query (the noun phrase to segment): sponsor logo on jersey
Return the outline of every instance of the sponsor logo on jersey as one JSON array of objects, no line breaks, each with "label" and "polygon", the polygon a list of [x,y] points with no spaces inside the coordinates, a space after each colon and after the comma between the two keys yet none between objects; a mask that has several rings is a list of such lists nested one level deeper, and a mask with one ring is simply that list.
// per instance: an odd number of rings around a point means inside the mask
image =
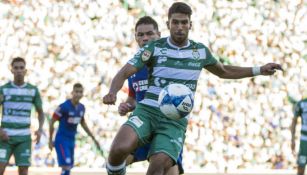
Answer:
[{"label": "sponsor logo on jersey", "polygon": [[6,149],[0,149],[0,158],[5,158],[7,153]]},{"label": "sponsor logo on jersey", "polygon": [[80,123],[81,119],[80,117],[69,117],[67,121],[68,121],[68,123],[72,124],[76,124]]},{"label": "sponsor logo on jersey", "polygon": [[130,120],[135,126],[139,128],[140,127],[143,125],[143,121],[137,116],[133,116],[129,118],[129,122]]},{"label": "sponsor logo on jersey", "polygon": [[31,156],[31,153],[29,149],[27,149],[22,153],[20,154],[21,156],[26,157]]},{"label": "sponsor logo on jersey", "polygon": [[197,49],[193,49],[193,50],[192,54],[194,59],[199,59],[200,58],[200,54]]},{"label": "sponsor logo on jersey", "polygon": [[158,59],[157,63],[161,64],[162,63],[167,61],[167,57],[163,56],[159,56]]},{"label": "sponsor logo on jersey", "polygon": [[200,67],[201,65],[201,63],[195,63],[189,62],[188,65],[190,67]]},{"label": "sponsor logo on jersey", "polygon": [[160,51],[160,52],[162,55],[166,55],[167,53],[167,48],[162,48]]}]

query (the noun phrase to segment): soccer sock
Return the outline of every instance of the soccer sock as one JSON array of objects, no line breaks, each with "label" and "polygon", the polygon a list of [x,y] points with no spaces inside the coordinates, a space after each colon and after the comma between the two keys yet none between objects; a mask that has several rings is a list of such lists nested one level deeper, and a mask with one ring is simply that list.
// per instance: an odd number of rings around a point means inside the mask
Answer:
[{"label": "soccer sock", "polygon": [[62,169],[61,175],[70,175],[70,170],[66,170]]},{"label": "soccer sock", "polygon": [[126,162],[124,161],[123,163],[117,166],[113,166],[108,163],[110,162],[107,162],[106,167],[108,175],[125,175],[126,173]]}]

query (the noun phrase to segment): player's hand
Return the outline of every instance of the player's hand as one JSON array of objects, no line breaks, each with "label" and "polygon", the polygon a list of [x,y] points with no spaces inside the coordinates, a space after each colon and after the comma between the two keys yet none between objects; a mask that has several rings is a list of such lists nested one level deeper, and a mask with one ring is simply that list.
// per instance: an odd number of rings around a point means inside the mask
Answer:
[{"label": "player's hand", "polygon": [[261,71],[261,75],[272,75],[277,71],[275,70],[279,70],[283,71],[283,70],[280,64],[272,63],[268,63],[268,64],[261,66],[260,71]]},{"label": "player's hand", "polygon": [[103,102],[104,104],[108,104],[109,106],[109,104],[114,105],[116,101],[116,94],[110,93],[106,94],[103,98]]},{"label": "player's hand", "polygon": [[36,131],[35,130],[36,139],[36,143],[37,145],[40,141],[42,133],[43,135],[43,130],[39,129]]},{"label": "player's hand", "polygon": [[120,103],[119,108],[118,106],[118,111],[121,116],[124,116],[129,112],[133,110],[133,106],[129,103],[123,102],[125,103]]},{"label": "player's hand", "polygon": [[53,140],[49,140],[49,142],[48,146],[50,150],[51,152],[52,150],[54,145],[52,141]]},{"label": "player's hand", "polygon": [[4,130],[0,128],[0,139],[3,141],[8,141],[9,140],[9,136],[7,134]]}]

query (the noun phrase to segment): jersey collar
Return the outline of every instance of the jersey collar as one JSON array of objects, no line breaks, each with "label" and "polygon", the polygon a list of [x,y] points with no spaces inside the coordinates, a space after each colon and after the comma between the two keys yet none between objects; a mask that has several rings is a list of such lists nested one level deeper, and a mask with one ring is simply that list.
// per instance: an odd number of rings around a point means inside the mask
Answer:
[{"label": "jersey collar", "polygon": [[179,47],[171,43],[170,38],[169,36],[167,39],[167,43],[172,47],[176,49],[180,49],[187,48],[190,46],[190,42],[188,39],[187,45],[183,46],[184,47]]},{"label": "jersey collar", "polygon": [[27,83],[22,84],[24,85],[19,86],[13,83],[15,82],[11,81],[11,85],[16,88],[22,88],[26,87]]}]

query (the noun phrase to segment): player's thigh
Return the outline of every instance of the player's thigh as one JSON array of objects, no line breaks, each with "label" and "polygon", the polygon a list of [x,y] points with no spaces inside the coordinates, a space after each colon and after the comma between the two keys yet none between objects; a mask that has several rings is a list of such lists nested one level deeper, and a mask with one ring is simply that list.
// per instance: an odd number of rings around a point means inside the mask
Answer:
[{"label": "player's thigh", "polygon": [[73,165],[73,161],[72,154],[74,150],[73,149],[70,143],[63,141],[55,141],[54,146],[56,151],[57,157],[58,162],[59,166],[71,166]]},{"label": "player's thigh", "polygon": [[186,125],[184,124],[177,123],[176,121],[171,121],[167,119],[167,120],[163,121],[163,119],[155,131],[151,144],[151,147],[149,152],[149,156],[156,153],[162,152],[166,154],[171,157],[174,162],[174,164],[176,163],[179,156],[183,147],[184,142],[185,138]]},{"label": "player's thigh", "polygon": [[166,175],[179,175],[179,170],[177,165],[172,166],[169,170],[168,170]]},{"label": "player's thigh", "polygon": [[139,146],[141,146],[147,143],[149,143],[152,135],[151,133],[152,131],[152,123],[154,119],[153,116],[155,116],[155,109],[153,109],[145,105],[139,104],[138,104],[136,108],[133,112],[129,117],[128,121],[124,124],[127,125],[128,125],[133,128],[134,131],[137,135],[139,142]]},{"label": "player's thigh", "polygon": [[15,157],[15,161],[17,166],[22,166],[26,167],[31,165],[31,147],[32,143],[30,139],[22,141],[15,145],[15,147],[13,151],[13,153]]},{"label": "player's thigh", "polygon": [[0,166],[2,166],[6,165],[9,160],[12,153],[12,151],[13,145],[8,142],[4,141],[1,141],[0,139]]},{"label": "player's thigh", "polygon": [[298,166],[302,168],[306,166],[307,162],[307,141],[302,141],[301,140],[300,145],[298,156],[297,162]]}]

